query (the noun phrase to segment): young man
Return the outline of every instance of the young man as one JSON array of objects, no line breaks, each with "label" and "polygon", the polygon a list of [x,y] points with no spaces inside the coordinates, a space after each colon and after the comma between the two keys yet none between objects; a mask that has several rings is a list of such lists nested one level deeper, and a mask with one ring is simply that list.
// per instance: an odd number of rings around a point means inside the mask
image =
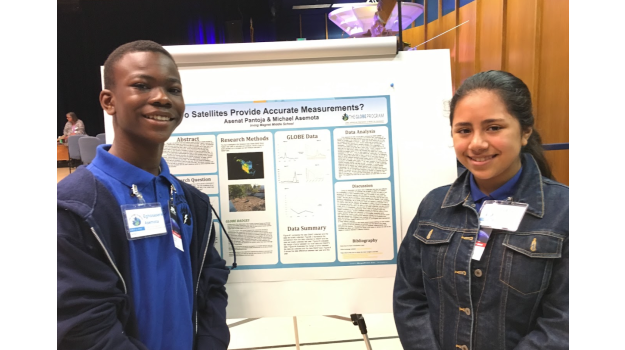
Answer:
[{"label": "young man", "polygon": [[225,321],[227,298],[224,285],[230,272],[214,247],[215,238],[209,201],[206,195],[172,176],[162,155],[164,143],[182,120],[185,108],[179,71],[171,55],[159,44],[149,41],[136,41],[121,46],[111,53],[104,66],[105,89],[100,94],[101,107],[113,118],[114,144],[99,146],[95,160],[88,166],[81,168],[57,184],[57,345],[59,349],[228,349],[229,331]]}]

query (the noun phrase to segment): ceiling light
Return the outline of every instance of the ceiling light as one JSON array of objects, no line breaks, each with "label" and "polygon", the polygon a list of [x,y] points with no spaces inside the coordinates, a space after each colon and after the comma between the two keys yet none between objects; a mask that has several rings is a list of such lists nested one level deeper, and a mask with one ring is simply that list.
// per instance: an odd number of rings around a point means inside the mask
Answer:
[{"label": "ceiling light", "polygon": [[[374,15],[377,10],[377,3],[356,3],[354,4],[336,4],[341,6],[341,8],[334,10],[328,14],[328,18],[351,37],[371,36],[370,30],[374,21]],[[415,3],[402,2],[402,26],[401,30],[404,30],[423,13],[424,9],[423,5]],[[388,35],[394,35],[399,32],[398,13],[397,5],[396,4],[385,26]]]}]

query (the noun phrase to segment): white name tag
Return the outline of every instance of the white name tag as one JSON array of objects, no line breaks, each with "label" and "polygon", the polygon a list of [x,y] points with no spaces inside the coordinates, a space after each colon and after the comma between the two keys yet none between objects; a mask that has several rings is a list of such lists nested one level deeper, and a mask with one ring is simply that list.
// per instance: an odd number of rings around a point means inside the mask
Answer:
[{"label": "white name tag", "polygon": [[175,232],[173,232],[173,238],[174,246],[181,251],[184,251],[184,249],[181,235],[179,233]]},{"label": "white name tag", "polygon": [[528,204],[515,202],[486,200],[481,207],[479,221],[481,227],[511,231],[516,231],[527,209]]},{"label": "white name tag", "polygon": [[148,203],[144,204],[130,204],[121,206],[122,213],[124,218],[124,222],[128,239],[131,240],[162,235],[167,233],[164,217],[160,203]]},{"label": "white name tag", "polygon": [[170,221],[172,233],[174,245],[179,250],[184,252],[182,237],[182,231],[180,227],[177,222],[177,212],[173,203],[171,199],[168,204],[169,207]]},{"label": "white name tag", "polygon": [[492,231],[492,229],[490,228],[481,227],[478,232],[478,234],[473,252],[472,259],[475,260],[480,260],[486,247],[488,241]]}]

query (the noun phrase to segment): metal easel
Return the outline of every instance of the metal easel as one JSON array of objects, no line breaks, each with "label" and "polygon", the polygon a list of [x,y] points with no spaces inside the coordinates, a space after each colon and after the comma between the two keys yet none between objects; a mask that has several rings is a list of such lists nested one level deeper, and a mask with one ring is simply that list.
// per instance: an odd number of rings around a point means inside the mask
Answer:
[{"label": "metal easel", "polygon": [[358,326],[361,333],[366,346],[367,350],[372,350],[372,349],[367,333],[366,323],[362,314],[350,314],[350,318],[333,315],[329,315],[325,317],[328,317],[347,321],[351,321],[353,325]]}]

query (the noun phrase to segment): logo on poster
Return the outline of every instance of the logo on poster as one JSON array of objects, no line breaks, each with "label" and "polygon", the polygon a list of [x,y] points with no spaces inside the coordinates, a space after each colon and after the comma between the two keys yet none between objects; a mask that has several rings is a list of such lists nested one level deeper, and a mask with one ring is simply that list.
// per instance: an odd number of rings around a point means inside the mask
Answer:
[{"label": "logo on poster", "polygon": [[343,120],[346,121],[349,119],[348,115],[345,113],[342,117]]}]

